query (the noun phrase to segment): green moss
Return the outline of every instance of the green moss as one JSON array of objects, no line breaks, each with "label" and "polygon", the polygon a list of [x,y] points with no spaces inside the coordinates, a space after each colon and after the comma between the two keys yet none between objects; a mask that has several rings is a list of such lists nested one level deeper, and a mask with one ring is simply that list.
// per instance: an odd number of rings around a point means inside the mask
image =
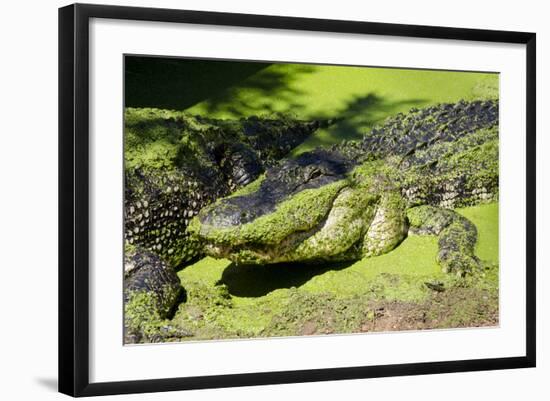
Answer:
[{"label": "green moss", "polygon": [[356,186],[368,188],[377,185],[381,187],[385,187],[387,189],[392,187],[391,181],[396,179],[399,172],[393,167],[390,158],[390,164],[384,160],[375,160],[362,163],[353,169],[348,175],[352,179]]},{"label": "green moss", "polygon": [[434,158],[426,156],[428,152],[437,155],[436,162],[437,170],[434,174],[427,165],[415,166],[405,171],[400,175],[393,174],[394,179],[398,180],[404,188],[414,187],[417,191],[415,204],[422,204],[435,192],[439,192],[449,184],[453,184],[465,192],[446,207],[461,207],[498,201],[499,160],[498,125],[491,128],[479,130],[454,142],[436,143],[429,149],[417,151],[414,155],[420,159],[427,157],[429,161]]},{"label": "green moss", "polygon": [[482,260],[495,265],[499,264],[499,203],[491,203],[472,207],[460,208],[455,211],[474,222],[478,232],[478,238],[475,251],[477,256]]},{"label": "green moss", "polygon": [[415,230],[419,230],[426,234],[438,235],[442,230],[452,222],[454,218],[454,214],[452,211],[439,208],[428,205],[421,205],[423,206],[414,207],[407,210],[407,216],[409,224],[413,231]]},{"label": "green moss", "polygon": [[439,244],[440,248],[437,259],[445,273],[454,273],[460,276],[472,273],[481,267],[474,253],[475,242],[477,236],[475,232],[468,231],[463,223],[459,221],[455,221],[442,231],[439,240]]},{"label": "green moss", "polygon": [[358,296],[347,298],[339,298],[330,293],[314,294],[294,289],[290,289],[287,296],[282,302],[282,307],[280,311],[274,314],[262,333],[272,336],[293,335],[303,335],[357,332],[365,321],[372,318],[373,311],[368,308],[368,302],[365,296]]},{"label": "green moss", "polygon": [[300,288],[314,293],[329,292],[339,297],[347,297],[360,294],[369,293],[372,300],[395,300],[418,301],[424,300],[429,293],[423,282],[435,279],[441,279],[445,276],[436,262],[435,257],[437,253],[437,241],[435,237],[425,237],[413,236],[407,238],[397,247],[390,252],[377,256],[362,259],[341,270],[330,270],[323,274],[315,276]]},{"label": "green moss", "polygon": [[479,99],[499,99],[499,75],[489,75],[483,77],[476,83],[472,89],[472,94],[474,98]]},{"label": "green moss", "polygon": [[135,254],[138,248],[137,247],[137,246],[130,244],[126,242],[124,246],[124,254],[127,255]]},{"label": "green moss", "polygon": [[211,154],[215,146],[223,144],[239,144],[254,149],[263,163],[272,163],[284,156],[306,136],[317,129],[319,125],[310,121],[292,119],[291,115],[272,113],[267,116],[259,117],[255,115],[240,116],[231,120],[221,119],[213,119],[213,116],[198,116],[187,112],[149,108],[138,109],[126,107],[124,133],[125,165],[126,169],[159,169],[168,170],[183,167],[200,169],[216,163]]},{"label": "green moss", "polygon": [[384,193],[379,204],[373,219],[368,227],[362,246],[362,257],[380,255],[390,251],[402,241],[407,232],[406,216],[405,215],[406,203],[399,192],[393,191]]},{"label": "green moss", "polygon": [[187,296],[187,302],[181,304],[172,322],[175,327],[196,332],[200,332],[202,336],[210,337],[221,336],[223,337],[229,334],[220,323],[226,315],[232,314],[232,299],[227,290],[227,286],[202,281],[186,282]]},{"label": "green moss", "polygon": [[126,330],[130,334],[146,340],[151,340],[163,325],[164,321],[161,317],[158,308],[158,301],[155,295],[150,292],[142,291],[136,291],[129,294],[128,300],[125,305],[124,317]]},{"label": "green moss", "polygon": [[453,211],[425,205],[410,209],[407,213],[412,232],[423,234],[439,235],[438,243],[439,249],[437,260],[445,273],[455,273],[462,276],[467,273],[471,273],[480,267],[479,261],[474,254],[475,245],[477,241],[477,231],[475,227],[468,219]]},{"label": "green moss", "polygon": [[196,135],[188,135],[195,130],[202,132],[207,132],[209,126],[201,126],[193,119],[184,113],[174,111],[155,109],[142,109],[126,108],[125,113],[125,168],[132,169],[137,167],[144,168],[175,168],[179,157],[185,155],[191,157],[200,157],[203,152],[196,142],[201,139]]},{"label": "green moss", "polygon": [[230,308],[232,305],[231,298],[225,285],[216,285],[212,286],[203,282],[192,282],[187,284],[188,290],[187,289],[188,303],[190,305],[199,305],[211,308],[225,307]]},{"label": "green moss", "polygon": [[[304,190],[279,204],[274,212],[260,217],[249,223],[238,226],[226,228],[214,228],[200,223],[196,220],[191,223],[188,229],[193,232],[200,230],[200,236],[205,238],[209,242],[223,247],[224,244],[230,244],[234,247],[245,243],[261,245],[274,244],[279,244],[291,234],[307,231],[315,227],[327,214],[338,192],[348,184],[345,179],[319,188]],[[256,259],[262,256],[251,251],[250,255],[241,255]],[[211,208],[207,207],[201,211],[201,215],[209,212]]]},{"label": "green moss", "polygon": [[251,241],[259,243],[272,244],[278,244],[290,234],[300,231],[306,231],[317,225],[326,215],[339,191],[349,183],[343,180],[319,188],[304,190],[278,205],[274,213],[258,218],[252,223],[243,225],[240,229],[240,236],[245,241]]},{"label": "green moss", "polygon": [[[499,165],[499,143],[498,139],[493,139],[471,150],[457,154],[450,158],[449,163],[449,168],[459,169],[463,170],[468,169],[473,170],[471,175],[468,178],[466,189],[470,190],[493,181],[498,181]],[[483,168],[472,169],[472,166],[478,166],[482,164]]]},{"label": "green moss", "polygon": [[[347,251],[362,238],[365,233],[365,228],[372,219],[379,198],[363,190],[347,188],[342,190],[335,200],[324,224],[318,231],[302,242],[289,254],[284,256],[289,260],[318,261],[322,260],[326,261]],[[350,259],[357,258],[359,250],[350,250],[349,255]]]},{"label": "green moss", "polygon": [[257,191],[260,187],[265,178],[265,173],[260,175],[257,179],[247,185],[243,187],[238,189],[226,198],[231,198],[239,196],[244,196],[252,193]]}]

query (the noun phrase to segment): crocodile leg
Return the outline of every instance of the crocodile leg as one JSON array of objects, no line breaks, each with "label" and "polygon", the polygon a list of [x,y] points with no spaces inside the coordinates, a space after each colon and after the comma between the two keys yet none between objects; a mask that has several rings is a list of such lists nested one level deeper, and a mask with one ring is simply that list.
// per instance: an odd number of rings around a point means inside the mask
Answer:
[{"label": "crocodile leg", "polygon": [[413,234],[428,235],[436,235],[439,237],[438,242],[439,251],[438,249],[437,261],[441,266],[444,272],[450,273],[454,273],[461,276],[471,272],[480,267],[480,261],[475,255],[475,247],[477,240],[477,230],[474,224],[467,219],[452,210],[425,205],[412,208],[407,211],[407,217],[409,221],[409,232]]},{"label": "crocodile leg", "polygon": [[124,304],[124,333],[125,343],[135,343],[144,340],[150,342],[159,342],[175,334],[183,336],[187,333],[177,332],[167,324],[168,320],[171,316],[176,305],[184,298],[185,294],[180,282],[174,270],[157,255],[141,248],[133,247],[125,251]]}]

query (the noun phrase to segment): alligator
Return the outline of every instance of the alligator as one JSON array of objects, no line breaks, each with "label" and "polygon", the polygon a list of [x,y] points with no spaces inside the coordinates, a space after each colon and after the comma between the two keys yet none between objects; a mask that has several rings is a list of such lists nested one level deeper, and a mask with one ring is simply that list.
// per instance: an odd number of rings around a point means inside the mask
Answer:
[{"label": "alligator", "polygon": [[183,112],[154,109],[143,109],[127,108],[125,112],[125,168],[124,227],[126,244],[153,252],[175,267],[199,256],[201,250],[197,243],[187,232],[187,224],[202,208],[220,197],[225,196],[255,179],[278,160],[285,156],[315,130],[327,124],[327,121],[302,121],[283,116],[268,118],[253,117],[237,120],[218,120],[189,115]]},{"label": "alligator", "polygon": [[188,230],[207,255],[217,258],[226,258],[238,264],[310,263],[351,261],[386,253],[395,248],[409,233],[439,236],[437,260],[444,271],[462,276],[481,266],[474,252],[477,236],[475,225],[451,209],[498,200],[498,101],[487,100],[438,105],[391,117],[365,135],[361,141],[343,143],[326,149],[319,148],[292,158],[284,159],[266,169],[266,173],[233,195],[221,198],[202,209],[189,225]]},{"label": "alligator", "polygon": [[287,154],[318,128],[325,126],[331,121],[302,121],[283,116],[268,118],[253,117],[236,120],[215,120],[175,111],[126,108],[125,113],[125,177],[124,218],[125,256],[124,266],[125,344],[145,340],[155,342],[172,335],[185,336],[180,332],[176,333],[163,323],[174,313],[173,307],[186,295],[176,274],[178,266],[200,256],[202,249],[199,242],[187,232],[188,223],[206,205],[250,183]]}]

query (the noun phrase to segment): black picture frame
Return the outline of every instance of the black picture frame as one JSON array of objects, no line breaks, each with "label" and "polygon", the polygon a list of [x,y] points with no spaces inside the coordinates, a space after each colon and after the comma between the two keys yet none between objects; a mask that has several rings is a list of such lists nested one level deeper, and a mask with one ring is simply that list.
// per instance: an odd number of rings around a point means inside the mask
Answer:
[{"label": "black picture frame", "polygon": [[[59,391],[72,396],[86,396],[242,386],[412,375],[534,367],[536,363],[536,262],[535,258],[536,236],[535,172],[536,68],[536,34],[532,33],[379,23],[258,15],[98,5],[76,4],[59,8]],[[358,366],[338,368],[269,372],[95,383],[89,382],[89,264],[89,130],[89,70],[89,22],[91,18],[98,18],[279,29],[459,40],[524,44],[526,48],[526,149],[527,153],[526,178],[526,318],[526,352],[523,357],[465,360],[373,366]]]}]

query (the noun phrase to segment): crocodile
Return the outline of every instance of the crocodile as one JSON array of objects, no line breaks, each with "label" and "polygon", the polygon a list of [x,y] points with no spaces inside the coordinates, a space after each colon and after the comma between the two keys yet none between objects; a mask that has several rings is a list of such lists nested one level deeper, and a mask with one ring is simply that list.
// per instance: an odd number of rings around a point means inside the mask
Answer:
[{"label": "crocodile", "polygon": [[310,134],[331,121],[302,121],[283,116],[268,118],[252,117],[235,120],[217,120],[170,110],[126,108],[125,113],[125,170],[124,223],[125,252],[124,269],[124,298],[125,312],[124,343],[134,343],[143,341],[156,342],[175,335],[181,337],[187,335],[165,324],[174,312],[174,306],[185,297],[185,292],[176,274],[176,270],[180,265],[200,256],[202,251],[200,243],[186,231],[189,222],[206,205],[252,182],[304,140]]},{"label": "crocodile", "polygon": [[125,113],[125,164],[124,231],[125,243],[157,254],[174,268],[200,255],[201,249],[193,238],[187,234],[187,224],[206,205],[250,183],[317,129],[327,124],[327,121],[303,121],[284,116],[275,116],[271,118],[252,117],[235,120],[219,120],[190,115],[184,112],[156,109],[126,108]]},{"label": "crocodile", "polygon": [[476,227],[469,220],[455,212],[454,208],[498,200],[498,100],[484,100],[432,106],[391,117],[365,135],[362,140],[342,143],[325,149],[318,148],[294,158],[284,159],[266,169],[265,174],[232,195],[221,198],[202,209],[189,225],[188,230],[208,256],[226,258],[238,264],[312,263],[350,261],[386,253],[395,248],[409,234],[439,236],[437,260],[444,271],[462,276],[481,266],[474,252],[477,236]]}]

